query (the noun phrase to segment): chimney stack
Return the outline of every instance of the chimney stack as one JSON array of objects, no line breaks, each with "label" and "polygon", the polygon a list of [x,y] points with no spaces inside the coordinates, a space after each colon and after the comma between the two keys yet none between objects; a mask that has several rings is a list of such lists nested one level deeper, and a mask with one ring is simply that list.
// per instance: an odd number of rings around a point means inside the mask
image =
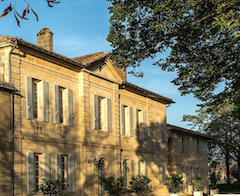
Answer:
[{"label": "chimney stack", "polygon": [[52,51],[53,51],[53,34],[48,27],[45,27],[41,28],[41,29],[37,35],[38,39],[38,46],[39,46],[47,50]]}]

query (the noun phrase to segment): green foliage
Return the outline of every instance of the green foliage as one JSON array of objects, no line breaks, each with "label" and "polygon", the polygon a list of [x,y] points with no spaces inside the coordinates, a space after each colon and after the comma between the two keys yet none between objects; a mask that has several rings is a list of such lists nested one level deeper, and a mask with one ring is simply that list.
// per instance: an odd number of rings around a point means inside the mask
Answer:
[{"label": "green foliage", "polygon": [[60,180],[48,180],[42,179],[42,183],[41,183],[38,188],[37,185],[35,189],[35,193],[36,195],[39,191],[40,192],[45,195],[52,196],[62,196],[64,192],[66,192],[68,185],[65,180],[64,178]]},{"label": "green foliage", "polygon": [[110,196],[115,195],[117,196],[122,195],[126,192],[126,189],[124,185],[124,178],[125,177],[121,176],[116,179],[115,180],[115,176],[111,176],[107,177],[101,176],[100,179],[103,184],[104,188],[109,194]]},{"label": "green foliage", "polygon": [[132,177],[130,182],[129,183],[130,192],[133,192],[137,194],[141,194],[142,195],[151,191],[151,184],[150,186],[151,178],[150,180],[147,176],[143,175],[139,175],[135,177],[134,176]]},{"label": "green foliage", "polygon": [[[239,56],[240,46],[239,42],[240,32],[240,5],[239,1],[233,0],[177,0],[173,1],[167,0],[146,0],[142,1],[136,0],[106,0],[112,3],[109,12],[111,13],[109,34],[107,39],[113,48],[111,55],[112,60],[116,61],[116,65],[125,68],[133,68],[128,72],[138,76],[142,75],[138,68],[142,62],[147,58],[155,58],[156,55],[170,49],[170,54],[165,58],[156,59],[156,63],[162,70],[171,71],[176,71],[177,76],[172,82],[180,88],[178,88],[182,95],[188,94],[192,93],[195,97],[209,105],[221,106],[227,98],[237,106],[235,110],[240,111],[240,81]],[[216,93],[216,90],[222,83],[224,88]]]},{"label": "green foliage", "polygon": [[135,193],[143,195],[146,193],[151,191],[151,185],[150,187],[151,178],[150,180],[147,176],[141,175],[136,176],[138,177],[132,177],[131,181],[129,183],[129,190],[125,185],[125,181],[123,176],[118,177],[116,181],[115,176],[111,176],[107,177],[101,176],[100,179],[103,184],[104,188],[108,193],[110,196],[112,195],[117,196],[122,195],[128,192]]},{"label": "green foliage", "polygon": [[210,188],[212,189],[216,189],[217,187],[217,182],[221,181],[220,180],[220,176],[214,172],[212,173],[211,173],[209,178],[210,182]]},{"label": "green foliage", "polygon": [[180,189],[179,191],[181,185],[183,184],[183,180],[181,176],[178,175],[180,174],[171,174],[168,176],[166,176],[166,184],[168,187],[168,189],[170,193],[176,193],[180,191]]},{"label": "green foliage", "polygon": [[196,174],[195,178],[194,178],[192,183],[195,191],[201,191],[202,187],[201,177],[200,179]]}]

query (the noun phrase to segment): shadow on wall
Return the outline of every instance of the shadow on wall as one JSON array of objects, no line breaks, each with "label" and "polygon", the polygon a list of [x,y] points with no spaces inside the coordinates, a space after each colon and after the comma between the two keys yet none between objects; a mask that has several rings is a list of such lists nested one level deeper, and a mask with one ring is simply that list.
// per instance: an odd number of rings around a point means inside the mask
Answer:
[{"label": "shadow on wall", "polygon": [[0,91],[0,107],[1,105],[0,112],[0,177],[2,186],[0,186],[0,192],[5,193],[3,192],[11,193],[11,94],[3,91]]}]

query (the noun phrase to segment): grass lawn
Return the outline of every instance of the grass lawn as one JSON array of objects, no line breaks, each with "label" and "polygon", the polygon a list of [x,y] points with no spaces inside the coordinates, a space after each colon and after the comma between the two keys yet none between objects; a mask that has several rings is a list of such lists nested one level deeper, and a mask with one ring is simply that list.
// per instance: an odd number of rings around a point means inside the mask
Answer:
[{"label": "grass lawn", "polygon": [[239,182],[233,182],[235,183],[231,184],[231,191],[228,191],[227,188],[227,184],[218,184],[217,186],[219,189],[220,194],[222,192],[239,192],[240,194],[240,189],[238,183]]}]

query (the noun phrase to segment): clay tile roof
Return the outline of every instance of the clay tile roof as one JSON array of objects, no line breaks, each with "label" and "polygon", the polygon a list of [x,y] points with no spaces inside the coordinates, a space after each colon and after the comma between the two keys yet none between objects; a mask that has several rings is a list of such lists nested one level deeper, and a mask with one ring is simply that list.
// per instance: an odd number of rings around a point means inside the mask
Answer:
[{"label": "clay tile roof", "polygon": [[97,61],[106,57],[107,55],[107,53],[102,52],[99,52],[95,53],[86,55],[73,58],[71,59],[73,60],[86,66],[87,66]]},{"label": "clay tile roof", "polygon": [[[99,52],[95,53],[86,55],[73,58],[71,59],[76,61],[80,63],[81,63],[86,66],[86,67],[95,62],[106,57],[107,57],[108,54],[103,52]],[[114,67],[114,68],[116,71],[120,76],[123,80],[124,81],[126,81],[126,73],[124,69],[119,68],[115,66]],[[114,64],[111,60],[109,61],[113,64]]]}]

